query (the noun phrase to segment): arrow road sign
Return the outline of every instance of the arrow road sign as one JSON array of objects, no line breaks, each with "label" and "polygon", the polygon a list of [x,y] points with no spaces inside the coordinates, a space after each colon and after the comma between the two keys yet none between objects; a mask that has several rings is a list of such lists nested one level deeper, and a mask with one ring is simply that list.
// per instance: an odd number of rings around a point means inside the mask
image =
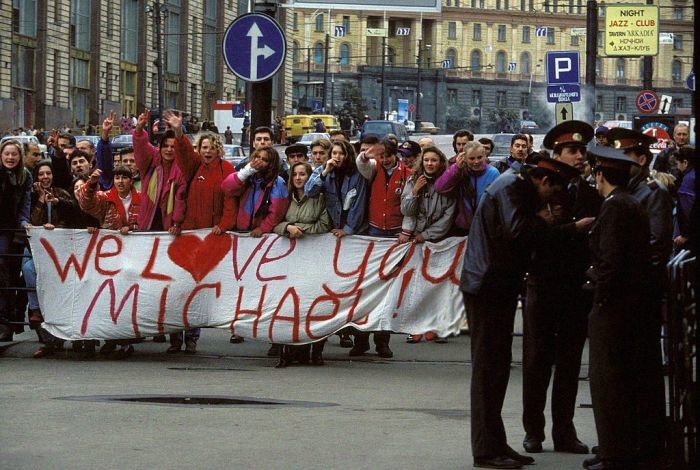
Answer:
[{"label": "arrow road sign", "polygon": [[396,36],[406,36],[410,35],[411,28],[409,27],[398,27],[396,31]]},{"label": "arrow road sign", "polygon": [[668,114],[669,112],[672,101],[672,97],[668,95],[661,95],[660,104],[659,103],[658,113],[661,114]]},{"label": "arrow road sign", "polygon": [[286,55],[286,39],[279,24],[270,16],[259,13],[249,13],[239,17],[231,23],[224,34],[223,43],[223,53],[226,64],[233,73],[245,81],[258,82],[264,81],[275,75],[283,63]]},{"label": "arrow road sign", "polygon": [[341,25],[336,25],[334,28],[334,36],[337,37],[342,37],[346,36],[346,30],[345,26]]},{"label": "arrow road sign", "polygon": [[573,103],[566,103],[562,102],[555,105],[555,112],[556,124],[559,124],[563,122],[573,120]]},{"label": "arrow road sign", "polygon": [[442,62],[442,68],[447,69],[452,68],[452,60],[450,59],[444,59]]},{"label": "arrow road sign", "polygon": [[536,30],[536,37],[546,37],[548,32],[548,28],[546,27],[537,27]]}]

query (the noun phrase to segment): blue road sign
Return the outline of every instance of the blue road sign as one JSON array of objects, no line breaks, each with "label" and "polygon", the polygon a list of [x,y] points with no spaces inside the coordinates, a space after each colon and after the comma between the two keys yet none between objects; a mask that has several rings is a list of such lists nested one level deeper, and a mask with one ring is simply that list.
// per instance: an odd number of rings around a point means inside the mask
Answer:
[{"label": "blue road sign", "polygon": [[548,52],[546,55],[546,66],[548,82],[549,85],[568,84],[580,84],[579,63],[579,53],[576,51],[565,51],[563,52]]},{"label": "blue road sign", "polygon": [[320,100],[313,100],[312,103],[312,112],[316,113],[321,112],[322,112],[322,101]]},{"label": "blue road sign", "polygon": [[695,91],[695,73],[691,72],[688,76],[686,80],[686,86],[689,90],[694,91]]},{"label": "blue road sign", "polygon": [[286,38],[279,24],[270,16],[259,13],[249,13],[239,17],[231,23],[224,34],[223,43],[223,53],[226,64],[235,75],[244,80],[252,82],[264,81],[274,76],[283,63],[286,55]]},{"label": "blue road sign", "polygon": [[579,102],[581,98],[580,91],[580,85],[576,84],[564,84],[560,85],[551,85],[547,87],[547,101],[551,103]]},{"label": "blue road sign", "polygon": [[232,114],[234,118],[243,118],[245,113],[245,105],[241,103],[242,104],[234,104],[232,110]]}]

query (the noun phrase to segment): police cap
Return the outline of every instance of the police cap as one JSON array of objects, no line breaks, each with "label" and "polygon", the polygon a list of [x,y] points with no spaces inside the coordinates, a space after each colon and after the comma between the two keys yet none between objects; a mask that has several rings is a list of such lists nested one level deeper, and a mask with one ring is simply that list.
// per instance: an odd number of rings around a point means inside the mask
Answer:
[{"label": "police cap", "polygon": [[590,140],[592,140],[594,133],[592,126],[582,121],[573,120],[561,123],[552,128],[545,136],[543,142],[543,146],[548,149],[552,150],[556,152],[563,146],[580,146],[585,147]]}]

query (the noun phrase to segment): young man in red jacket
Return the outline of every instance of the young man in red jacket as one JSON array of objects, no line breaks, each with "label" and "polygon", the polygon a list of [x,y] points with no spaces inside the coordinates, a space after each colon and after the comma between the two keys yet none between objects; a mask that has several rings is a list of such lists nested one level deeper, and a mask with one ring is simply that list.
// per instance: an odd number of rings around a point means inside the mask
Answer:
[{"label": "young man in red jacket", "polygon": [[[181,171],[188,186],[186,212],[182,226],[183,230],[210,228],[212,233],[219,235],[234,227],[237,209],[233,198],[225,198],[221,186],[222,181],[235,171],[232,164],[223,159],[223,146],[217,134],[206,132],[198,137],[194,148],[182,130],[182,117],[170,111],[166,111],[163,115],[165,121],[175,131],[175,161]],[[185,354],[192,354],[196,353],[196,344],[201,331],[198,327],[184,331]],[[172,354],[180,351],[183,344],[183,332],[170,335],[170,346],[166,352]]]},{"label": "young man in red jacket", "polygon": [[[400,210],[402,190],[412,171],[399,160],[397,155],[398,149],[397,144],[391,140],[384,139],[358,155],[357,160],[357,167],[363,177],[370,182],[369,213],[369,224],[368,235],[382,237],[397,237],[401,231],[403,216]],[[393,357],[393,353],[389,347],[390,331],[378,331],[373,333],[377,354],[381,357],[389,358]],[[350,352],[351,356],[363,355],[369,348],[369,332],[357,332],[355,336],[355,344]]]}]

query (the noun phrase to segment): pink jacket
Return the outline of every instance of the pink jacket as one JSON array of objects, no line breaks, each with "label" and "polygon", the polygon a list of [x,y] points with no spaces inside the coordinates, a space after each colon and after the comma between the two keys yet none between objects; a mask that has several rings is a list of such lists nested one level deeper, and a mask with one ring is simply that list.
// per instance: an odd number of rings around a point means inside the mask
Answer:
[{"label": "pink jacket", "polygon": [[[141,197],[138,218],[138,229],[143,230],[150,230],[158,207],[161,211],[164,230],[168,230],[175,222],[183,223],[186,209],[186,194],[187,184],[181,171],[177,164],[173,161],[168,175],[165,175],[159,148],[154,146],[149,142],[148,135],[145,131],[138,133],[134,130],[133,137],[134,155],[141,179]],[[151,181],[156,178],[155,182]]]}]

